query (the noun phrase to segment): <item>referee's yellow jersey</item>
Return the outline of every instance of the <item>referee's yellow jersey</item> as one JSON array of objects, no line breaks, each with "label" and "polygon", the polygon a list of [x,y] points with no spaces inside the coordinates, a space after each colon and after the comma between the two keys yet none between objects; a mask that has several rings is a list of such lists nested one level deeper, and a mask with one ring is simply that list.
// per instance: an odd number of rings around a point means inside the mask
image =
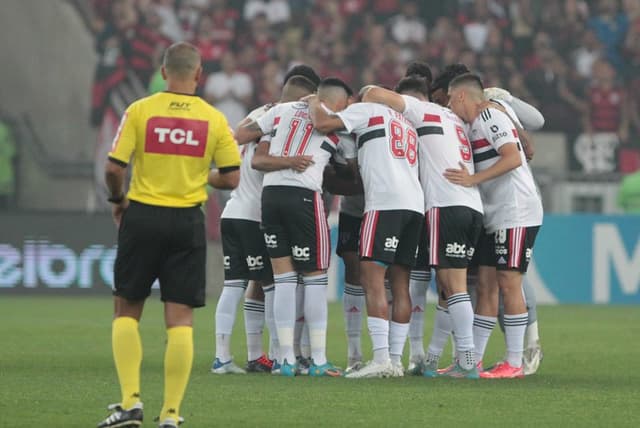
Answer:
[{"label": "referee's yellow jersey", "polygon": [[147,204],[171,207],[188,207],[197,205],[207,200],[206,186],[212,161],[220,170],[239,166],[241,162],[240,153],[226,119],[222,113],[197,96],[165,92],[161,92],[137,101],[130,105],[122,118],[109,156],[111,160],[125,166],[133,159],[133,170],[128,199]]}]

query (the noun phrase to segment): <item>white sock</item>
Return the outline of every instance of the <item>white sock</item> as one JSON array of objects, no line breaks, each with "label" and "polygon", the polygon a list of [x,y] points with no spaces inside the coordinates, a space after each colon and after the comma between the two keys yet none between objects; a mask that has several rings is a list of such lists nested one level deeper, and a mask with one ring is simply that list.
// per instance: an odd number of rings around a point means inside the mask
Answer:
[{"label": "white sock", "polygon": [[538,325],[537,321],[535,321],[528,325],[526,330],[525,337],[526,348],[535,348],[539,343],[539,338]]},{"label": "white sock", "polygon": [[309,327],[307,323],[305,317],[305,322],[303,326],[302,333],[300,339],[300,354],[303,358],[308,359],[311,357],[311,349],[310,332]]},{"label": "white sock", "polygon": [[231,359],[230,340],[236,316],[238,304],[242,297],[246,288],[248,281],[244,280],[228,280],[224,282],[224,286],[216,307],[215,321],[216,343],[216,357],[222,362],[226,362]]},{"label": "white sock", "polygon": [[274,290],[275,286],[272,284],[263,288],[265,299],[265,322],[269,331],[270,338],[268,356],[272,360],[279,360],[279,344],[277,334],[277,329],[275,323],[273,306],[274,308],[274,297],[275,295]]},{"label": "white sock", "polygon": [[295,303],[295,321],[294,340],[293,344],[294,350],[294,354],[297,356],[302,356],[301,344],[301,340],[305,323],[304,310],[304,304],[305,290],[304,286],[300,277],[298,277],[298,283],[296,288]]},{"label": "white sock", "polygon": [[475,350],[475,358],[477,362],[482,361],[491,333],[497,321],[497,317],[490,317],[476,314],[474,317],[473,331]]},{"label": "white sock", "polygon": [[361,286],[346,283],[343,298],[343,306],[345,322],[345,328],[348,341],[348,361],[357,361],[362,359],[361,339],[362,323],[362,315],[365,304],[365,292]]},{"label": "white sock", "polygon": [[384,363],[390,360],[389,349],[389,322],[382,318],[372,317],[368,317],[367,321],[369,332],[371,338],[373,351],[373,360],[378,363]]},{"label": "white sock", "polygon": [[451,296],[447,299],[447,303],[452,325],[455,332],[456,355],[459,363],[462,368],[468,370],[475,366],[474,355],[473,326],[474,316],[470,297],[468,293],[458,293]]},{"label": "white sock", "polygon": [[275,286],[274,309],[274,315],[280,347],[280,355],[282,362],[286,359],[289,364],[295,363],[295,357],[293,347],[295,319],[295,301],[296,297],[297,275],[294,271],[282,274],[274,275]]},{"label": "white sock", "polygon": [[506,348],[507,352],[507,362],[513,367],[521,367],[522,363],[524,344],[524,337],[527,326],[528,313],[510,315],[504,314]]},{"label": "white sock", "polygon": [[428,348],[428,353],[439,358],[442,354],[445,345],[452,330],[452,325],[450,316],[448,310],[437,304],[432,336]]},{"label": "white sock", "polygon": [[247,345],[248,361],[257,360],[262,354],[263,328],[265,322],[264,309],[264,302],[252,299],[245,299],[244,308],[244,316]]},{"label": "white sock", "polygon": [[403,353],[404,345],[406,341],[409,329],[409,323],[398,323],[390,320],[389,325],[389,335],[390,339],[389,346],[390,346],[389,350],[390,358],[393,363],[400,363]]},{"label": "white sock", "polygon": [[430,279],[430,271],[410,271],[410,278],[409,287],[412,309],[409,327],[410,359],[419,358],[424,357],[424,321],[426,302],[426,294]]},{"label": "white sock", "polygon": [[321,365],[326,364],[326,341],[327,319],[328,314],[327,305],[327,295],[328,277],[326,273],[314,276],[307,276],[303,277],[305,292],[305,303],[304,307],[305,319],[309,332],[311,357],[316,365]]}]

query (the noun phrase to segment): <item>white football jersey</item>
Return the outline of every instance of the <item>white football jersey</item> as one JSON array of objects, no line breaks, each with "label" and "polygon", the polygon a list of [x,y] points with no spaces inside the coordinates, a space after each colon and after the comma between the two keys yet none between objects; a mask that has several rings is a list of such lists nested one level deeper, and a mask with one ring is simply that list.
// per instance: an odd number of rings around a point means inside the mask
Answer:
[{"label": "white football jersey", "polygon": [[518,227],[538,226],[542,224],[543,212],[541,200],[530,169],[527,163],[518,134],[511,121],[506,114],[494,108],[487,108],[481,112],[471,125],[470,132],[474,163],[477,171],[485,170],[495,164],[499,158],[498,150],[505,144],[513,143],[517,145],[522,162],[521,166],[503,175],[482,183],[480,187],[485,212],[484,221],[487,232],[492,233],[497,230]]},{"label": "white football jersey", "polygon": [[482,213],[483,211],[481,196],[477,187],[465,187],[454,184],[447,180],[443,175],[446,169],[451,168],[460,169],[459,162],[463,162],[471,174],[475,173],[474,168],[471,146],[466,133],[467,127],[461,119],[450,110],[430,102],[421,101],[414,97],[404,95],[405,107],[404,116],[416,127],[419,143],[418,151],[419,159],[419,175],[425,198],[425,212],[434,207],[465,206]]},{"label": "white football jersey", "polygon": [[314,163],[303,172],[297,172],[291,169],[269,172],[264,175],[263,186],[293,186],[305,188],[318,192],[322,192],[322,182],[324,169],[333,155],[337,152],[339,145],[347,158],[351,159],[356,157],[355,144],[348,134],[322,134],[315,130],[310,118],[308,103],[296,101],[277,105],[256,121],[265,135],[271,134],[271,141],[269,154],[275,156],[287,156],[312,155]]},{"label": "white football jersey", "polygon": [[[262,190],[263,172],[256,170],[251,167],[251,163],[257,144],[254,142],[241,146],[242,162],[240,169],[240,180],[238,185],[231,193],[230,198],[221,214],[221,218],[227,218],[249,220],[259,222],[261,221],[261,196]],[[247,117],[256,120],[267,112],[272,106],[272,104],[267,104],[252,111]],[[261,141],[269,141],[270,136],[262,136]]]},{"label": "white football jersey", "polygon": [[337,113],[348,132],[356,134],[358,149],[358,162],[365,192],[365,211],[380,210],[408,210],[424,214],[424,199],[418,176],[417,134],[410,122],[400,113],[380,104],[370,103],[356,103]]},{"label": "white football jersey", "polygon": [[[340,212],[355,217],[363,217],[365,201],[364,198],[364,194],[359,194],[357,195],[341,196],[340,201]],[[347,165],[346,155],[343,149],[344,145],[340,145],[334,159],[336,163],[343,165]],[[355,145],[351,146],[355,149]]]}]

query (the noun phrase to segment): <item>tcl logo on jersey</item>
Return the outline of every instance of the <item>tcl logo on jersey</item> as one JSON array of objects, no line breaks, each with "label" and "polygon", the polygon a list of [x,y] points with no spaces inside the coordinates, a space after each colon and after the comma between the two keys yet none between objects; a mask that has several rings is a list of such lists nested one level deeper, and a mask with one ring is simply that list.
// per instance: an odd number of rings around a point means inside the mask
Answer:
[{"label": "tcl logo on jersey", "polygon": [[276,235],[270,235],[265,233],[264,235],[265,245],[269,248],[276,248],[277,246],[277,239]]},{"label": "tcl logo on jersey", "polygon": [[384,246],[385,247],[385,251],[394,251],[397,249],[399,242],[398,237],[394,236],[390,238],[386,238]]},{"label": "tcl logo on jersey", "polygon": [[460,244],[456,242],[451,243],[447,244],[445,251],[446,256],[451,257],[462,258],[467,256],[467,252],[466,245],[464,244]]},{"label": "tcl logo on jersey", "polygon": [[310,251],[309,247],[306,247],[302,248],[297,246],[293,246],[291,249],[292,253],[292,257],[296,260],[308,261],[310,258]]},{"label": "tcl logo on jersey", "polygon": [[254,257],[250,255],[246,257],[246,261],[247,265],[250,270],[259,270],[263,268],[264,266],[263,258],[262,256],[258,256]]},{"label": "tcl logo on jersey", "polygon": [[208,121],[181,118],[159,117],[154,117],[148,120],[146,130],[145,152],[150,153],[167,154],[196,157],[203,157],[206,149],[208,130]]}]

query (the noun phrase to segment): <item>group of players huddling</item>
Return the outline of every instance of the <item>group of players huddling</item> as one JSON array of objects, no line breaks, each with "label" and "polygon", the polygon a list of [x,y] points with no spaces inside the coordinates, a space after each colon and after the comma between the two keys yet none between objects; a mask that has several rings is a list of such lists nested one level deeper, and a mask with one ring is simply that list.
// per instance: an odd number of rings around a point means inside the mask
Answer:
[{"label": "group of players huddling", "polygon": [[[243,155],[240,183],[222,213],[221,227],[226,281],[216,310],[216,355],[211,370],[217,374],[246,372],[235,364],[230,353],[230,340],[239,301],[246,292],[244,307],[248,355],[247,371],[294,376],[397,377],[406,374],[468,378],[513,378],[535,373],[542,357],[539,342],[533,293],[521,287],[544,211],[527,161],[532,154],[531,138],[525,130],[539,129],[545,121],[536,109],[499,88],[484,89],[480,78],[458,63],[448,67],[434,80],[428,65],[414,61],[394,90],[366,85],[355,97],[348,85],[336,78],[320,79],[309,66],[296,66],[287,73],[279,102],[256,109],[236,127],[235,136]],[[344,373],[326,359],[327,301],[327,273],[331,247],[322,191],[342,195],[337,253],[345,262],[344,314],[348,341],[348,366]],[[431,340],[426,353],[423,346],[424,310],[432,267],[435,271],[439,298]],[[506,345],[505,359],[483,370],[483,354],[500,312]],[[373,361],[363,364],[361,345],[362,313],[366,304],[367,324],[373,347]],[[439,370],[439,361],[448,338],[453,337],[454,359],[450,366]],[[262,332],[265,320],[271,336],[268,353],[262,351]],[[405,372],[401,359],[408,336],[410,344],[410,363]]]}]

